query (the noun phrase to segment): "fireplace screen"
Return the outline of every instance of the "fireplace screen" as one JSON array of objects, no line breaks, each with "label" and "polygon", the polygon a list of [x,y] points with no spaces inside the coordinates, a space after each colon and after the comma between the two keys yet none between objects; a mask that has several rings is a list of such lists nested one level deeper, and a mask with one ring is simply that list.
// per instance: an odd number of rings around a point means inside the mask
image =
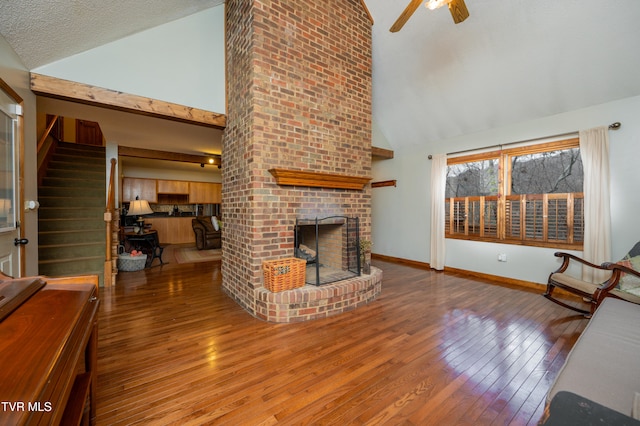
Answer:
[{"label": "fireplace screen", "polygon": [[310,219],[297,219],[294,233],[295,256],[307,261],[306,278],[305,283],[318,286],[346,279],[360,275],[359,230],[359,223],[358,218],[351,218],[344,216],[330,216],[330,217]]}]

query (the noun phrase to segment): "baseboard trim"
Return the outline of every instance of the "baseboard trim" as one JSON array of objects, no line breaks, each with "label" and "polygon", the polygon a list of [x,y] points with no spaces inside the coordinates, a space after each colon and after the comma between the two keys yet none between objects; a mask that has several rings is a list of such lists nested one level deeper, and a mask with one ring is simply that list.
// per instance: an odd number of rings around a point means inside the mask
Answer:
[{"label": "baseboard trim", "polygon": [[384,255],[372,253],[371,257],[374,259],[395,263],[404,264],[424,269],[430,269],[430,264],[428,263],[422,262],[401,258]]},{"label": "baseboard trim", "polygon": [[[449,267],[445,267],[443,271],[433,271],[436,272],[440,272],[456,274],[500,283],[501,284],[528,288],[538,291],[544,290],[546,285],[538,283],[510,278],[489,274]],[[413,266],[423,269],[430,269],[430,263],[422,262],[401,258],[395,257],[372,253],[372,259],[374,259]]]}]

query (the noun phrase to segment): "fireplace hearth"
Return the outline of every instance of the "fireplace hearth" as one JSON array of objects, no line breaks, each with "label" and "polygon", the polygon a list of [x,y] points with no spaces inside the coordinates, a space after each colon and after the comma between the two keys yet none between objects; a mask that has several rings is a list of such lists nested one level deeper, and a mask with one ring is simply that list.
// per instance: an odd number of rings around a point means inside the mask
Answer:
[{"label": "fireplace hearth", "polygon": [[360,275],[359,230],[359,221],[357,217],[337,216],[311,219],[297,219],[294,231],[294,240],[295,256],[307,261],[305,284],[319,286],[355,277]]}]

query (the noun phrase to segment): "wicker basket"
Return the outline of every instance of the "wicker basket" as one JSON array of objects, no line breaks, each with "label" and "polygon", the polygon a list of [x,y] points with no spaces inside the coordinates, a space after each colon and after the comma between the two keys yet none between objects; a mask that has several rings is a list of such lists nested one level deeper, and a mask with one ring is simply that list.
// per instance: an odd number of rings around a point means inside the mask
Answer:
[{"label": "wicker basket", "polygon": [[264,281],[265,288],[273,292],[278,292],[298,288],[304,286],[305,282],[306,264],[306,260],[295,258],[287,258],[283,259],[263,261]]},{"label": "wicker basket", "polygon": [[123,253],[118,255],[118,270],[123,271],[139,271],[145,268],[147,257],[146,253],[142,255],[132,256],[127,253]]}]

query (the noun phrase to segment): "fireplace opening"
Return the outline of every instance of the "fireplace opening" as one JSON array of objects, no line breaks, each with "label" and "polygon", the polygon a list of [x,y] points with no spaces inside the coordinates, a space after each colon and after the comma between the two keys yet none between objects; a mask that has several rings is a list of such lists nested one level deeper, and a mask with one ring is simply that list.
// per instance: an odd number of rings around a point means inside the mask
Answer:
[{"label": "fireplace opening", "polygon": [[344,216],[332,216],[323,218],[307,219],[296,219],[294,234],[295,257],[307,260],[305,283],[318,286],[354,277],[360,275],[359,228],[358,218],[352,218]]}]

